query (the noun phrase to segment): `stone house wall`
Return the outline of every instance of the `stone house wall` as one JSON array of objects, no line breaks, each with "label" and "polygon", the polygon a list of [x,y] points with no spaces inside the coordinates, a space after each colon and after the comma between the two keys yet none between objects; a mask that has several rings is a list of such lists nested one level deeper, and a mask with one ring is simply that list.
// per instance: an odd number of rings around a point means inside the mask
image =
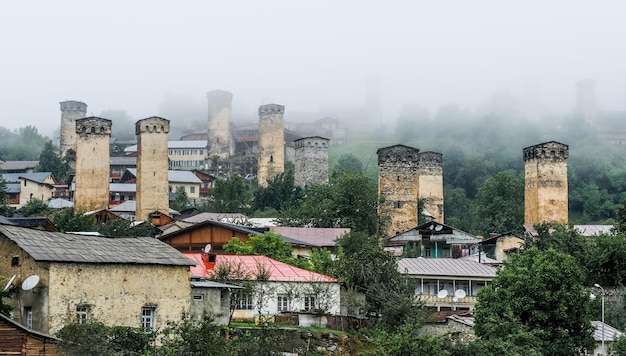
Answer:
[{"label": "stone house wall", "polygon": [[444,221],[443,166],[442,154],[433,152],[423,152],[419,154],[418,180],[419,192],[418,200],[423,202],[423,207],[427,212],[431,214],[434,220],[443,223]]}]

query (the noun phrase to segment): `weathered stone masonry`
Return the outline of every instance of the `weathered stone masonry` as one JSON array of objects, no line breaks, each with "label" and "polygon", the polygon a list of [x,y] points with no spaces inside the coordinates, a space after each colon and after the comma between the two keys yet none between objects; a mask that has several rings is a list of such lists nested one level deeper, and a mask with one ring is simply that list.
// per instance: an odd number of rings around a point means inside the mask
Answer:
[{"label": "weathered stone masonry", "polygon": [[294,140],[295,150],[295,165],[294,180],[296,186],[301,186],[307,184],[322,184],[328,182],[329,172],[328,153],[329,143],[329,139],[317,136],[312,137],[305,137],[300,139]]},{"label": "weathered stone masonry", "polygon": [[234,154],[235,147],[231,131],[232,102],[233,94],[229,92],[221,90],[214,90],[207,93],[209,129],[208,128],[209,151],[209,157],[216,155],[223,159],[227,159]]},{"label": "weathered stone masonry", "polygon": [[111,135],[112,124],[111,120],[95,117],[90,117],[76,120],[76,172],[74,202],[74,209],[77,211],[90,211],[110,208],[109,207],[110,150],[109,152],[109,143]]},{"label": "weathered stone masonry", "polygon": [[62,113],[61,117],[60,134],[60,156],[62,157],[71,150],[71,154],[76,151],[75,135],[76,131],[75,120],[87,117],[86,116],[87,106],[85,103],[78,101],[65,101],[60,103],[60,108]]},{"label": "weathered stone masonry", "polygon": [[273,178],[277,175],[284,172],[284,161],[285,157],[284,152],[284,114],[285,106],[274,104],[259,106],[259,149],[257,175],[258,184],[263,187],[267,186],[267,180]]},{"label": "weathered stone masonry", "polygon": [[150,214],[157,212],[169,215],[169,192],[168,169],[168,139],[167,135],[170,130],[170,124],[169,120],[158,117],[150,117],[136,122],[136,129],[138,152],[136,186],[136,220],[150,220]]}]

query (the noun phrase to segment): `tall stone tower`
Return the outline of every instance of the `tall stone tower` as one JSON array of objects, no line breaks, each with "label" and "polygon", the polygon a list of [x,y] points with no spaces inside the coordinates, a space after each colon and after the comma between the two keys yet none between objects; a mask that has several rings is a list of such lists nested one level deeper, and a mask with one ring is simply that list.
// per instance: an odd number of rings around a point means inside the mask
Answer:
[{"label": "tall stone tower", "polygon": [[380,231],[384,237],[392,237],[399,233],[418,226],[418,205],[419,183],[418,175],[419,169],[419,149],[403,145],[396,145],[377,149],[379,171],[378,180],[378,194],[384,198],[384,202],[378,205],[378,214],[382,220]]},{"label": "tall stone tower", "polygon": [[295,149],[294,176],[294,181],[296,186],[301,186],[307,184],[322,184],[328,182],[329,170],[328,155],[329,139],[318,136],[307,137],[294,140]]},{"label": "tall stone tower", "polygon": [[95,117],[89,117],[75,120],[76,148],[76,156],[75,167],[76,171],[75,182],[74,207],[75,211],[91,211],[109,208],[110,157],[109,143],[111,135],[112,124],[111,120]]},{"label": "tall stone tower", "polygon": [[232,100],[233,94],[229,92],[221,90],[214,90],[207,93],[208,105],[208,111],[209,127],[208,131],[209,151],[209,157],[216,155],[223,159],[227,159],[234,154],[234,143],[231,136],[231,132]]},{"label": "tall stone tower", "polygon": [[444,223],[444,206],[443,183],[443,159],[441,153],[431,152],[421,152],[418,156],[419,161],[418,166],[419,193],[418,198],[423,204],[423,209],[430,213],[436,222]]},{"label": "tall stone tower", "polygon": [[275,104],[268,104],[259,107],[259,148],[257,177],[259,186],[267,187],[267,180],[273,178],[277,175],[284,172],[284,106]]},{"label": "tall stone tower", "polygon": [[151,213],[160,212],[169,216],[169,193],[168,170],[168,134],[170,130],[170,124],[169,120],[158,117],[150,117],[136,122],[137,148],[138,157],[137,162],[136,191],[136,220],[149,221]]},{"label": "tall stone tower", "polygon": [[596,84],[594,80],[590,79],[585,79],[576,83],[577,91],[577,111],[582,117],[585,121],[591,124],[595,124],[597,117],[595,86]]},{"label": "tall stone tower", "polygon": [[544,222],[561,223],[568,223],[568,195],[567,162],[569,151],[568,145],[552,141],[531,146],[523,149],[523,155],[525,163],[525,216],[524,223],[530,225],[540,224]]},{"label": "tall stone tower", "polygon": [[71,150],[70,155],[73,156],[76,151],[76,142],[75,138],[76,130],[75,120],[86,117],[87,107],[85,103],[78,101],[65,101],[60,103],[60,108],[62,113],[61,117],[60,136],[60,145],[59,143],[60,150],[59,154],[62,157]]}]

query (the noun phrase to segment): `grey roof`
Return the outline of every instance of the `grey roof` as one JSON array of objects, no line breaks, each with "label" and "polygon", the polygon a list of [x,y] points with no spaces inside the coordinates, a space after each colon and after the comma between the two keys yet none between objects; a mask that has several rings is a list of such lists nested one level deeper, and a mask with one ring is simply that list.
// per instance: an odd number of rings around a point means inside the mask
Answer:
[{"label": "grey roof", "polygon": [[246,220],[247,216],[243,214],[237,213],[217,213],[203,212],[184,219],[182,221],[197,223],[207,221],[209,220],[214,221],[231,222],[235,220]]},{"label": "grey roof", "polygon": [[136,183],[110,183],[109,186],[109,191],[114,193],[115,192],[136,192]]},{"label": "grey roof", "polygon": [[613,225],[573,225],[573,228],[579,232],[584,236],[589,237],[596,236],[602,234],[610,233],[610,232],[613,227]]},{"label": "grey roof", "polygon": [[194,288],[221,288],[238,289],[242,289],[243,287],[235,285],[226,284],[212,281],[192,281],[191,283],[191,287]]},{"label": "grey roof", "polygon": [[114,157],[110,157],[110,165],[135,165],[136,167],[137,161],[137,157],[121,156],[112,156]]},{"label": "grey roof", "polygon": [[496,268],[479,263],[471,260],[463,259],[441,258],[427,258],[420,257],[416,258],[403,258],[398,261],[398,272],[405,274],[419,276],[421,275],[436,276],[471,277],[490,278],[496,277]]},{"label": "grey roof", "polygon": [[20,182],[22,178],[40,183],[44,183],[45,179],[46,179],[53,173],[49,172],[39,172],[35,173],[6,173],[2,174],[4,178],[7,183],[14,182]]},{"label": "grey roof", "polygon": [[60,209],[68,207],[72,207],[75,205],[71,201],[59,198],[48,200],[47,203],[50,208],[56,209]]},{"label": "grey roof", "polygon": [[174,248],[156,239],[149,237],[123,238],[114,238],[68,234],[64,233],[43,231],[7,225],[0,225],[0,234],[13,241],[36,261],[79,263],[103,263],[159,265],[192,266],[196,264]]},{"label": "grey roof", "polygon": [[7,193],[20,193],[21,191],[21,184],[19,183],[8,183],[7,186]]},{"label": "grey roof", "polygon": [[[168,141],[168,149],[177,149],[190,148],[203,149],[207,148],[208,144],[208,140],[184,140],[182,141]],[[123,152],[137,152],[137,145],[133,145],[125,148]]]},{"label": "grey roof", "polygon": [[[174,170],[168,170],[168,181],[170,182],[189,183],[193,183],[202,184],[202,181],[194,174],[190,171]],[[130,173],[136,177],[137,175],[137,168],[126,168]]]},{"label": "grey roof", "polygon": [[4,171],[17,170],[22,170],[31,169],[37,167],[39,163],[39,161],[7,161],[3,162],[0,162],[0,169]]},{"label": "grey roof", "polygon": [[[617,329],[605,323],[604,324],[604,341],[615,341],[619,337],[623,335],[623,333]],[[595,341],[600,342],[602,341],[602,321],[591,321],[594,328],[593,336]]]},{"label": "grey roof", "polygon": [[[109,211],[118,213],[123,212],[131,212],[135,213],[136,211],[136,201],[134,200],[128,200],[110,209],[109,210]],[[169,211],[169,215],[180,215],[180,212],[170,208]]]}]

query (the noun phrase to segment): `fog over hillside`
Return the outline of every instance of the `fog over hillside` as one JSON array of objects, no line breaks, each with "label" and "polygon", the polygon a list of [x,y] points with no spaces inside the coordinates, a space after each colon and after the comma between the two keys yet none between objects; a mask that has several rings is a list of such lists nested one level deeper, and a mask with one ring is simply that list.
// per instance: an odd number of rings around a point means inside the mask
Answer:
[{"label": "fog over hillside", "polygon": [[585,1],[477,1],[469,2],[447,1],[326,1],[304,2],[298,1],[188,2],[183,5],[167,1],[111,1],[96,3],[65,0],[39,3],[7,2],[0,12],[0,35],[3,57],[0,69],[0,106],[4,109],[0,126],[15,128],[32,124],[48,136],[60,123],[59,101],[80,100],[88,104],[88,115],[97,115],[107,110],[124,110],[135,120],[160,114],[180,126],[206,117],[206,92],[217,88],[232,92],[234,121],[254,121],[259,104],[278,103],[286,106],[285,120],[307,120],[331,115],[341,120],[358,120],[358,125],[394,123],[401,114],[421,106],[433,117],[441,107],[451,104],[479,114],[507,96],[516,105],[518,118],[539,120],[546,115],[570,114],[576,104],[575,82],[587,77],[596,80],[597,108],[614,111],[626,110],[626,50],[617,44],[626,31],[621,21],[626,5],[620,2],[600,3]]}]

